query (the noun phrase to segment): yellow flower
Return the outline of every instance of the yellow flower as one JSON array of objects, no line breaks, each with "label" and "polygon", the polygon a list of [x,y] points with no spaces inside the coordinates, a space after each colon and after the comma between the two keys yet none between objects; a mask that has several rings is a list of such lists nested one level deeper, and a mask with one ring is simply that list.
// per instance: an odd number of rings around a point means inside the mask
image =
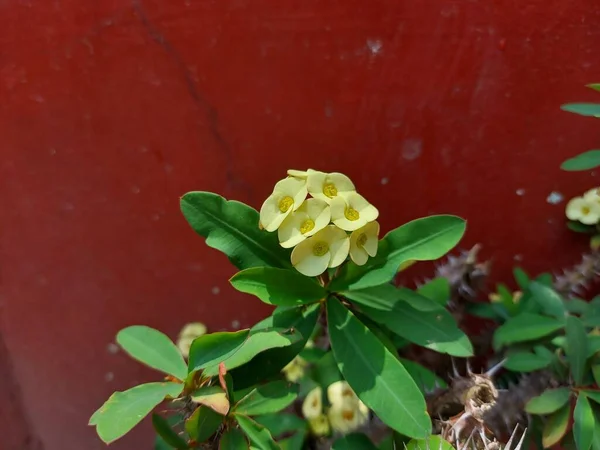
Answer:
[{"label": "yellow flower", "polygon": [[294,267],[301,273],[307,276],[317,276],[321,274],[328,268],[336,267],[343,263],[347,257],[349,252],[350,242],[346,233],[342,230],[334,225],[329,225],[312,236],[303,241],[294,248],[291,255],[291,261]]},{"label": "yellow flower", "polygon": [[287,216],[301,206],[307,195],[306,181],[292,177],[288,177],[276,183],[272,194],[266,199],[261,208],[260,213],[260,225],[267,231],[271,232],[276,230]]},{"label": "yellow flower", "polygon": [[344,434],[352,432],[359,428],[367,422],[369,417],[369,411],[365,404],[359,400],[356,404],[346,403],[337,403],[332,405],[328,412],[328,416],[331,427],[334,431]]},{"label": "yellow flower", "polygon": [[600,203],[600,188],[593,188],[585,193],[583,196],[584,200]]},{"label": "yellow flower", "polygon": [[342,229],[348,231],[354,231],[377,219],[379,213],[377,209],[358,193],[353,192],[345,194],[343,193],[335,197],[331,202],[331,219],[333,223]]},{"label": "yellow flower", "polygon": [[302,357],[298,356],[285,366],[282,370],[287,380],[294,383],[298,381],[303,377],[305,373],[305,369],[308,364]]},{"label": "yellow flower", "polygon": [[320,387],[316,387],[308,393],[302,405],[302,412],[303,416],[307,419],[313,419],[319,417],[322,413],[322,391]]},{"label": "yellow flower", "polygon": [[306,179],[308,175],[308,172],[306,171],[302,171],[293,169],[289,169],[287,172],[288,176],[304,179]]},{"label": "yellow flower", "polygon": [[[600,203],[587,200],[582,197],[576,197],[569,201],[566,207],[566,216],[571,220],[576,220],[587,225],[592,225],[597,223],[600,218]],[[333,208],[332,213],[333,215]]]},{"label": "yellow flower", "polygon": [[177,346],[184,357],[187,358],[189,357],[189,351],[191,347],[193,341],[198,337],[202,336],[207,332],[207,328],[204,324],[197,322],[186,324],[181,330],[178,337],[177,342]]},{"label": "yellow flower", "polygon": [[369,256],[373,257],[376,256],[378,248],[378,237],[380,229],[378,222],[373,221],[354,231],[352,233],[350,237],[350,256],[353,262],[358,265],[364,265],[367,261]]},{"label": "yellow flower", "polygon": [[314,197],[325,201],[329,203],[341,193],[346,193],[355,192],[355,187],[351,180],[345,175],[337,172],[331,173],[326,173],[309,169],[307,170],[307,182],[308,192]]},{"label": "yellow flower", "polygon": [[338,404],[349,404],[353,405],[357,404],[359,400],[355,393],[347,382],[342,380],[333,383],[328,386],[327,391],[327,396],[329,403],[333,405]]},{"label": "yellow flower", "polygon": [[310,198],[304,202],[300,208],[296,211],[287,216],[278,229],[278,235],[281,246],[285,248],[289,248],[293,247],[324,228],[329,224],[331,216],[329,205],[325,202],[318,199]]},{"label": "yellow flower", "polygon": [[314,436],[327,436],[330,432],[330,427],[328,419],[326,415],[322,414],[320,416],[307,420],[311,431]]}]

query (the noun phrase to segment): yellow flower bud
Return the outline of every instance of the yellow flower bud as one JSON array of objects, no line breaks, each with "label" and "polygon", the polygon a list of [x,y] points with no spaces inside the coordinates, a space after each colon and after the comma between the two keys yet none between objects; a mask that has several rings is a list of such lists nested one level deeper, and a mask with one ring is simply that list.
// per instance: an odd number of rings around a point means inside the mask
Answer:
[{"label": "yellow flower bud", "polygon": [[329,421],[326,415],[322,414],[319,416],[308,420],[308,422],[311,432],[314,436],[327,436],[330,432],[330,428]]},{"label": "yellow flower bud", "polygon": [[349,403],[337,403],[332,405],[328,412],[328,416],[331,427],[333,430],[342,434],[346,434],[356,430],[362,426],[368,421],[369,415],[369,411],[365,404],[359,400],[359,401],[353,404]]},{"label": "yellow flower bud", "polygon": [[347,231],[354,231],[377,219],[379,211],[357,192],[347,193],[342,193],[331,200],[331,221],[340,228]]},{"label": "yellow flower bud", "polygon": [[189,351],[194,340],[198,337],[203,335],[208,331],[205,325],[199,322],[195,322],[186,324],[181,330],[178,337],[177,342],[177,346],[184,357],[187,358],[189,357]]},{"label": "yellow flower bud", "polygon": [[328,225],[328,226],[300,243],[293,250],[291,256],[292,265],[301,273],[307,276],[317,276],[323,273],[328,268],[336,267],[343,263],[347,257],[349,252],[350,242],[346,233],[342,230],[334,225]]},{"label": "yellow flower bud", "polygon": [[302,408],[302,412],[303,416],[307,419],[313,419],[318,417],[322,415],[322,391],[320,387],[316,387],[308,393],[303,403]]},{"label": "yellow flower bud", "polygon": [[299,381],[303,377],[305,373],[305,369],[308,364],[302,357],[298,356],[285,366],[282,370],[287,380],[294,383]]}]

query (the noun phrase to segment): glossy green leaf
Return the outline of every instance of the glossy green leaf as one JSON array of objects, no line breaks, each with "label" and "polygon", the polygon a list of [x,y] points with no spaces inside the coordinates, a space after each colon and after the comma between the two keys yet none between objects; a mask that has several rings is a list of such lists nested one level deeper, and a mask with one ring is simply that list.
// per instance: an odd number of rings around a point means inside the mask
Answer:
[{"label": "glossy green leaf", "polygon": [[369,317],[379,323],[385,325],[388,329],[411,342],[439,352],[461,357],[473,356],[473,348],[467,336],[457,326],[455,320],[449,312],[444,309],[436,311],[418,311],[405,302],[396,302],[391,309],[387,306],[380,305],[376,307],[361,307],[362,311]]},{"label": "glossy green leaf", "polygon": [[583,116],[594,117],[600,117],[600,104],[594,103],[570,103],[570,104],[561,105],[561,109],[565,111],[578,114]]},{"label": "glossy green leaf", "polygon": [[599,404],[600,406],[600,391],[590,390],[583,390],[582,392],[590,399]]},{"label": "glossy green leaf", "polygon": [[153,426],[158,435],[169,445],[173,448],[180,450],[184,450],[188,448],[187,442],[178,435],[164,418],[156,414],[152,414],[152,420]]},{"label": "glossy green leaf", "polygon": [[253,267],[268,267],[291,268],[290,252],[279,245],[277,233],[270,233],[259,229],[259,213],[249,206],[237,201],[227,201],[222,197],[210,192],[189,192],[182,197],[180,203],[181,211],[192,228],[200,235],[206,238],[206,244],[211,247],[223,252],[236,267],[241,270]]},{"label": "glossy green leaf", "polygon": [[520,289],[523,290],[527,289],[529,285],[530,279],[526,272],[521,268],[520,267],[516,267],[513,271],[513,275]]},{"label": "glossy green leaf", "polygon": [[510,319],[502,325],[495,331],[493,340],[495,349],[514,343],[535,340],[547,336],[561,329],[564,325],[564,321],[557,319],[530,313],[522,313]]},{"label": "glossy green leaf", "polygon": [[579,314],[583,315],[589,311],[589,302],[576,298],[571,298],[564,303],[568,312],[575,314]]},{"label": "glossy green leaf", "polygon": [[316,302],[326,297],[327,291],[313,278],[305,276],[296,271],[265,267],[254,267],[237,273],[229,280],[234,288],[242,292],[254,295],[267,304],[287,306],[299,305]]},{"label": "glossy green leaf", "polygon": [[424,450],[428,449],[433,450],[454,450],[454,447],[440,436],[436,435],[433,435],[425,439],[414,439],[408,442],[406,446],[405,450]]},{"label": "glossy green leaf", "polygon": [[496,321],[501,322],[510,318],[510,316],[506,310],[503,306],[497,303],[471,303],[467,304],[466,311],[471,315],[482,318],[489,319]]},{"label": "glossy green leaf", "polygon": [[519,372],[533,372],[547,367],[553,362],[553,355],[539,355],[531,352],[523,351],[519,351],[510,353],[504,365],[504,367],[508,370]]},{"label": "glossy green leaf", "polygon": [[567,171],[578,171],[589,170],[600,166],[600,150],[589,150],[565,161],[561,164],[561,169]]},{"label": "glossy green leaf", "polygon": [[377,448],[368,437],[364,434],[354,432],[346,435],[339,438],[332,444],[331,449],[334,450],[376,450]]},{"label": "glossy green leaf", "polygon": [[525,407],[525,411],[531,414],[545,415],[553,413],[565,405],[568,401],[571,395],[570,389],[565,387],[554,389],[549,389],[539,396],[535,397],[528,401]]},{"label": "glossy green leaf", "polygon": [[421,390],[424,393],[432,390],[437,387],[443,388],[447,387],[447,383],[433,372],[419,364],[413,361],[403,358],[399,358],[399,360]]},{"label": "glossy green leaf", "polygon": [[236,428],[231,428],[226,431],[221,437],[219,441],[219,450],[247,450],[249,446],[243,433],[240,429]]},{"label": "glossy green leaf", "polygon": [[190,397],[193,402],[206,406],[212,409],[216,412],[222,415],[227,415],[230,408],[230,403],[227,397],[227,394],[221,386],[213,385],[215,386],[205,386],[201,387],[192,393]]},{"label": "glossy green leaf", "polygon": [[576,221],[569,221],[571,220],[567,221],[567,228],[577,233],[590,234],[596,231],[596,230],[595,226],[586,225]]},{"label": "glossy green leaf", "polygon": [[438,259],[454,247],[460,240],[465,232],[466,222],[459,217],[448,215],[440,215],[422,218],[412,221],[391,231],[380,241],[377,256],[371,259],[363,266],[358,266],[352,263],[347,264],[342,270],[340,275],[331,282],[329,288],[334,291],[353,290],[381,285],[393,279],[402,263],[410,260],[425,261]]},{"label": "glossy green leaf", "polygon": [[585,374],[585,369],[588,351],[587,348],[587,335],[583,324],[581,320],[574,316],[570,316],[567,318],[566,329],[567,344],[566,353],[572,375],[574,380],[577,385],[581,385]]},{"label": "glossy green leaf", "polygon": [[183,385],[178,383],[164,382],[156,382],[139,385],[123,392],[115,392],[109,398],[90,418],[89,425],[95,425],[98,436],[107,444],[118,439],[126,434],[168,396],[175,397],[181,393]]},{"label": "glossy green leaf", "polygon": [[230,357],[239,350],[248,338],[250,330],[246,329],[235,332],[219,332],[207,334],[195,339],[191,346],[189,354],[189,371],[191,372],[211,366],[217,365]]},{"label": "glossy green leaf", "polygon": [[234,407],[234,412],[240,414],[251,416],[278,412],[284,409],[292,403],[298,397],[298,385],[283,381],[275,381],[260,386],[254,389],[237,403]]},{"label": "glossy green leaf", "polygon": [[117,342],[123,349],[127,353],[134,359],[155,369],[173,376],[181,380],[185,379],[187,375],[187,366],[180,352],[175,344],[164,334],[156,330],[146,326],[131,326],[121,330],[116,337]]},{"label": "glossy green leaf", "polygon": [[532,294],[532,298],[542,307],[542,311],[548,315],[561,319],[564,319],[566,312],[565,304],[561,296],[551,288],[544,285],[536,281],[534,281],[529,284],[529,288]]},{"label": "glossy green leaf", "polygon": [[[164,440],[161,435],[157,433],[154,442],[154,450],[171,450],[175,447]],[[176,427],[183,422],[183,417],[180,413],[176,413],[169,416],[164,419],[168,426],[172,428]],[[184,432],[182,433],[178,433],[177,436],[187,442],[188,438],[187,434]]]},{"label": "glossy green leaf", "polygon": [[305,438],[305,434],[300,432],[294,434],[291,436],[280,441],[279,440],[279,444],[282,450],[302,450]]},{"label": "glossy green leaf", "polygon": [[557,444],[563,437],[566,434],[569,422],[570,413],[570,409],[569,405],[565,405],[550,416],[546,422],[542,432],[542,441],[544,448],[548,448]]},{"label": "glossy green leaf", "polygon": [[596,384],[596,385],[600,386],[600,364],[594,364],[596,365],[592,365],[592,372],[594,380]]},{"label": "glossy green leaf", "polygon": [[596,428],[594,414],[592,408],[585,394],[580,394],[577,399],[577,400],[573,415],[574,420],[573,429],[574,438],[577,445],[577,450],[589,450],[593,442],[595,427]]},{"label": "glossy green leaf", "polygon": [[585,86],[588,87],[594,90],[599,91],[600,91],[600,83],[592,83]]},{"label": "glossy green leaf", "polygon": [[252,418],[258,423],[268,429],[272,436],[276,438],[286,433],[297,432],[304,433],[307,428],[307,422],[294,414],[278,412],[280,413],[274,413],[256,416]]},{"label": "glossy green leaf", "polygon": [[391,354],[379,340],[347,309],[335,297],[327,300],[328,329],[333,352],[339,368],[345,379],[364,403],[375,412],[382,421],[392,428],[410,437],[425,438],[431,430],[431,422],[426,410],[425,399],[410,375],[395,356]]},{"label": "glossy green leaf", "polygon": [[364,289],[341,292],[346,298],[360,305],[374,308],[380,310],[391,310],[399,302],[404,302],[408,304],[413,308],[420,311],[437,311],[444,310],[444,306],[434,300],[431,299],[406,288],[397,288],[389,283]]},{"label": "glossy green leaf", "polygon": [[433,279],[419,287],[417,291],[419,294],[428,298],[443,306],[445,306],[450,299],[451,291],[450,285],[448,279],[444,277],[439,277]]},{"label": "glossy green leaf", "polygon": [[252,443],[258,448],[262,450],[276,450],[280,448],[278,444],[273,439],[270,433],[266,428],[250,418],[246,416],[236,414],[235,417],[240,427]]},{"label": "glossy green leaf", "polygon": [[[237,351],[223,361],[227,370],[231,370],[246,364],[259,354],[273,348],[287,347],[302,340],[303,336],[295,328],[274,328],[270,329],[256,328],[256,326],[251,329],[248,337]],[[214,376],[218,374],[218,366],[210,366],[205,369],[204,374],[208,376]]]},{"label": "glossy green leaf", "polygon": [[274,348],[261,352],[249,362],[231,371],[236,389],[240,389],[257,384],[266,379],[279,374],[281,370],[299,354],[305,346],[315,327],[321,310],[320,304],[296,307],[273,314],[254,326],[252,330],[273,328],[288,329],[294,329],[303,337],[300,341],[286,347]]},{"label": "glossy green leaf", "polygon": [[224,421],[224,417],[210,408],[205,406],[199,406],[185,422],[185,430],[191,438],[197,442],[204,442],[213,435]]}]

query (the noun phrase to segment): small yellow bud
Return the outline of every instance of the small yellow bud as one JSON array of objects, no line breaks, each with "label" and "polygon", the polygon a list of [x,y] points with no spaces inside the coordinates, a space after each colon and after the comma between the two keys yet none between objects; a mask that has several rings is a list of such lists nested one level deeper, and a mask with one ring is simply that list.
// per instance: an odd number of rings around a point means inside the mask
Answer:
[{"label": "small yellow bud", "polygon": [[321,416],[322,412],[322,391],[320,387],[316,387],[308,393],[304,401],[302,406],[302,410],[303,416],[307,419],[313,419]]},{"label": "small yellow bud", "polygon": [[308,422],[311,432],[314,436],[326,436],[330,434],[330,428],[329,421],[326,415],[322,414],[317,417],[308,420]]},{"label": "small yellow bud", "polygon": [[181,330],[178,337],[177,342],[177,346],[185,359],[189,357],[189,351],[194,340],[199,337],[203,335],[208,331],[205,325],[199,322],[193,322],[185,325]]}]

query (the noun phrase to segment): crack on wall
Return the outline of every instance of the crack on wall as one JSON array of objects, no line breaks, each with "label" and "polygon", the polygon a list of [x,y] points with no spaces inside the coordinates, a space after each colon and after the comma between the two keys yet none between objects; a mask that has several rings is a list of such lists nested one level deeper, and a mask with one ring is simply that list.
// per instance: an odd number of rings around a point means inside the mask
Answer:
[{"label": "crack on wall", "polygon": [[253,198],[253,189],[251,185],[240,179],[235,176],[233,168],[233,155],[232,148],[219,129],[219,117],[217,109],[206,100],[196,85],[190,70],[178,51],[173,46],[170,42],[154,23],[150,20],[141,0],[133,0],[133,8],[143,26],[152,40],[163,49],[168,56],[179,69],[183,76],[189,95],[199,110],[203,112],[207,120],[207,125],[212,137],[224,154],[226,161],[225,175],[227,187],[234,189],[239,188],[241,192],[244,192],[251,201]]}]

